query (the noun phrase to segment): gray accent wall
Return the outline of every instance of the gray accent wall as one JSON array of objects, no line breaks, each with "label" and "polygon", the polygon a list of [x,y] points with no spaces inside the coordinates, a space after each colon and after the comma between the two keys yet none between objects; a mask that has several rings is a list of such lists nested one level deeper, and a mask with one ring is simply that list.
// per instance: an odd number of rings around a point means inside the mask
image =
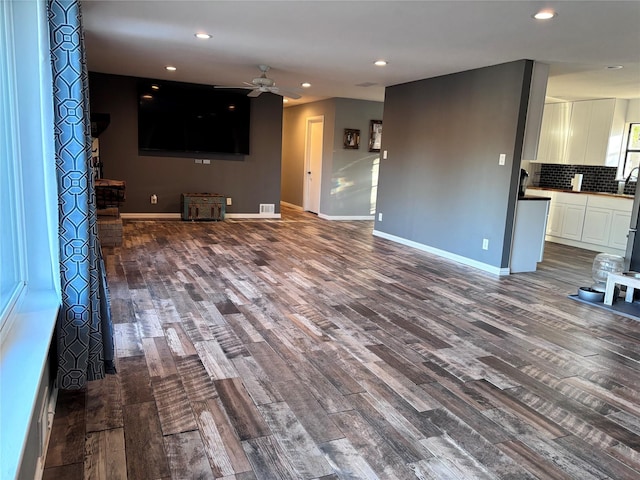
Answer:
[{"label": "gray accent wall", "polygon": [[[282,200],[298,206],[303,206],[303,189],[305,169],[306,118],[324,115],[323,157],[320,214],[332,217],[359,217],[371,215],[371,195],[373,162],[379,158],[379,152],[368,152],[369,128],[371,120],[382,120],[383,102],[336,98],[325,100],[284,109],[282,180]],[[345,128],[361,130],[360,149],[343,149],[343,136]]]},{"label": "gray accent wall", "polygon": [[[226,208],[228,213],[258,214],[260,204],[274,204],[276,213],[280,211],[282,136],[282,97],[271,94],[263,94],[251,100],[251,118],[250,155],[237,157],[220,155],[173,157],[139,155],[137,143],[137,78],[96,73],[90,73],[90,99],[92,112],[111,114],[110,126],[100,135],[100,157],[104,165],[104,178],[126,181],[126,200],[121,207],[122,213],[178,213],[180,209],[180,194],[191,192],[218,193],[232,198],[233,205]],[[195,158],[208,158],[212,161],[209,165],[194,163]],[[155,206],[149,202],[152,194],[158,195],[158,202]]]},{"label": "gray accent wall", "polygon": [[[388,150],[388,159],[381,159],[377,211],[383,214],[383,220],[379,222],[377,213],[374,230],[494,267],[508,268],[511,240],[533,62],[522,60],[514,62],[393,86],[386,89],[382,150]],[[505,166],[499,166],[499,154],[506,154]],[[489,239],[489,250],[482,250],[483,239]]]}]

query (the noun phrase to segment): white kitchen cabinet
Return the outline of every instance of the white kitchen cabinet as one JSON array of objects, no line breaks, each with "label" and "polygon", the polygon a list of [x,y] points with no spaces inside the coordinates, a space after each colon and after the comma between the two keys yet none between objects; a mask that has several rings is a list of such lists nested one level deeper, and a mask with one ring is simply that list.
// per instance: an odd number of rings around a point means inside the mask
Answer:
[{"label": "white kitchen cabinet", "polygon": [[542,120],[540,138],[536,160],[546,163],[567,163],[565,153],[571,116],[572,103],[568,102],[545,104]]},{"label": "white kitchen cabinet", "polygon": [[567,142],[565,154],[565,163],[570,164],[583,164],[587,148],[589,136],[590,121],[591,117],[593,102],[589,101],[574,102],[571,112],[571,117],[567,134]]},{"label": "white kitchen cabinet", "polygon": [[608,245],[613,213],[611,209],[588,206],[586,210],[581,241],[598,245]]},{"label": "white kitchen cabinet", "polygon": [[527,195],[547,197],[551,198],[546,234],[546,240],[595,251],[624,255],[630,223],[633,198],[583,193],[573,193],[533,188],[528,188]]},{"label": "white kitchen cabinet", "polygon": [[599,99],[573,102],[546,104],[543,115],[537,161],[547,163],[579,164],[617,167],[620,159],[628,101],[621,99]]},{"label": "white kitchen cabinet", "polygon": [[585,219],[585,207],[578,205],[566,205],[563,219],[561,237],[573,240],[581,240],[582,236],[582,231]]},{"label": "white kitchen cabinet", "polygon": [[608,246],[617,249],[626,250],[627,244],[627,239],[631,222],[631,214],[630,212],[615,210],[612,214],[612,218]]},{"label": "white kitchen cabinet", "polygon": [[582,232],[587,201],[587,196],[582,194],[558,192],[557,191],[551,206],[553,210],[553,229],[547,233],[550,235],[580,241],[582,236]]}]

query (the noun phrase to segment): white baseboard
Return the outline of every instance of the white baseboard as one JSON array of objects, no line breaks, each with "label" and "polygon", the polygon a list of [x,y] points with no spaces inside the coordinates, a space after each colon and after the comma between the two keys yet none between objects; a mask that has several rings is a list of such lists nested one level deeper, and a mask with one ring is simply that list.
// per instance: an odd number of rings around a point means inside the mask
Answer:
[{"label": "white baseboard", "polygon": [[373,229],[373,235],[423,251],[451,260],[464,265],[470,266],[489,273],[500,276],[509,275],[509,268],[503,268],[497,267],[449,252],[432,247],[423,244],[382,232]]},{"label": "white baseboard", "polygon": [[374,220],[374,215],[346,216],[332,216],[320,213],[319,212],[318,217],[326,220],[337,221],[351,221],[370,220]]},{"label": "white baseboard", "polygon": [[225,214],[225,218],[234,219],[280,219],[282,214],[278,213],[268,214],[264,213],[260,214],[260,213],[229,213]]},{"label": "white baseboard", "polygon": [[121,213],[120,215],[122,219],[152,220],[181,220],[181,213]]},{"label": "white baseboard", "polygon": [[[139,220],[181,220],[181,213],[121,213],[120,215],[122,219]],[[226,213],[224,218],[235,219],[244,219],[248,218],[265,219],[280,219],[282,214],[276,213],[278,214],[242,213]]]}]

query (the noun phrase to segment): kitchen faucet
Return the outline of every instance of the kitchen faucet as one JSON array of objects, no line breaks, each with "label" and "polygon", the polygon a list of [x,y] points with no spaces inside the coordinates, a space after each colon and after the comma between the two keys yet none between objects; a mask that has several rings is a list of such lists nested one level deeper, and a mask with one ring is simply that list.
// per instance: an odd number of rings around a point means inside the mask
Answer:
[{"label": "kitchen faucet", "polygon": [[[637,167],[632,168],[629,174],[626,178],[625,181],[625,185],[629,182],[632,176],[634,171],[639,171],[640,173],[640,166],[635,166]],[[636,182],[638,178],[638,177],[637,173],[636,176]]]}]

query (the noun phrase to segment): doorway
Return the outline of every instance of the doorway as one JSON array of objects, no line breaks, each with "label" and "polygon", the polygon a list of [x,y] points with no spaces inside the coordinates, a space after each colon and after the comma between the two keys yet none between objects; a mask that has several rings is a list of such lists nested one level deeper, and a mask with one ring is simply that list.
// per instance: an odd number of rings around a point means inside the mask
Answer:
[{"label": "doorway", "polygon": [[303,191],[303,210],[318,214],[320,209],[323,144],[324,116],[307,117],[306,122],[305,151],[304,186]]}]

